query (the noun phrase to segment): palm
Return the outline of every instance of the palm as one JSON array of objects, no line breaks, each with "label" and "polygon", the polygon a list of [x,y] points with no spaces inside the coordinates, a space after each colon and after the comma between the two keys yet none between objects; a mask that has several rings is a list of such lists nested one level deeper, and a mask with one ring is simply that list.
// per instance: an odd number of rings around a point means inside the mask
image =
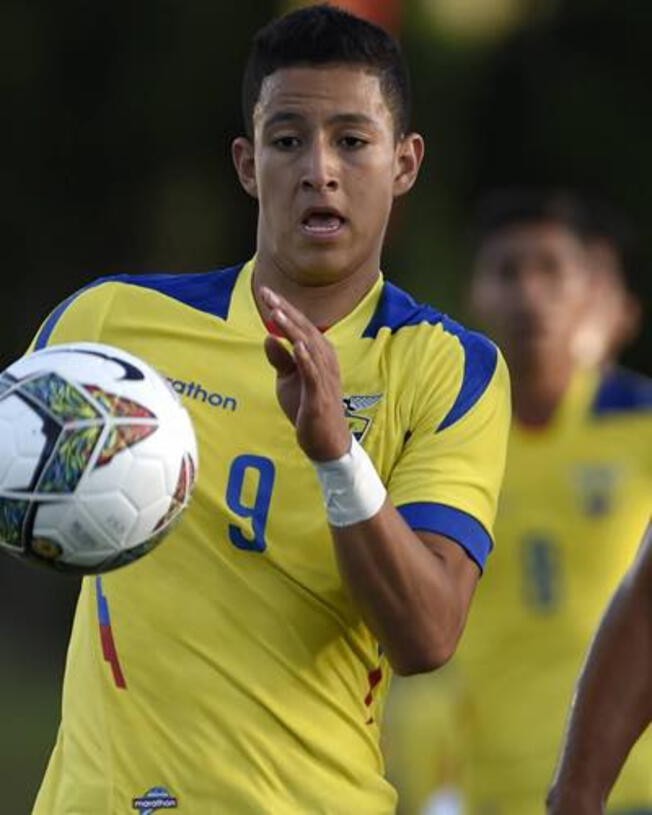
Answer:
[{"label": "palm", "polygon": [[291,353],[280,343],[271,336],[265,340],[265,350],[269,360],[277,372],[276,390],[278,401],[289,420],[296,425],[302,399],[302,381],[297,366]]},{"label": "palm", "polygon": [[292,423],[297,426],[300,420],[302,400],[302,383],[300,375],[296,367],[294,371],[288,374],[278,376],[276,386],[277,398],[283,410]]},{"label": "palm", "polygon": [[272,317],[283,332],[284,337],[292,343],[292,352],[288,349],[282,340],[270,335],[265,339],[265,351],[270,364],[275,368],[277,375],[276,392],[281,407],[296,429],[298,443],[309,458],[318,461],[334,460],[349,450],[351,437],[343,413],[340,377],[336,354],[327,339],[297,310],[279,296],[263,289]]}]

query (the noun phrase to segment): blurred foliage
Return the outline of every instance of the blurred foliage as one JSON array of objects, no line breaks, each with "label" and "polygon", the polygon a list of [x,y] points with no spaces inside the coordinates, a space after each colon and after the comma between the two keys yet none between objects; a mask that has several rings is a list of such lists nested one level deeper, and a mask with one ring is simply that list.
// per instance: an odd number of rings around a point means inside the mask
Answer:
[{"label": "blurred foliage", "polygon": [[[1,140],[3,301],[10,304],[0,323],[0,366],[21,354],[45,314],[62,298],[97,276],[123,271],[207,269],[237,261],[253,252],[255,206],[238,187],[229,156],[229,141],[240,132],[239,78],[252,33],[275,13],[276,3],[242,0],[226,14],[220,4],[174,0],[100,2],[29,0],[5,0],[0,11],[0,81],[4,118]],[[569,185],[608,196],[629,215],[642,236],[637,278],[642,296],[651,300],[652,235],[647,228],[648,197],[652,189],[651,122],[646,98],[651,78],[652,15],[648,0],[576,0],[500,2],[511,22],[485,36],[464,36],[436,13],[437,0],[404,0],[402,36],[413,72],[415,128],[427,135],[427,159],[416,190],[398,203],[383,264],[393,280],[450,312],[460,313],[469,258],[467,227],[476,195],[494,185],[538,183]],[[2,719],[0,759],[10,781],[2,787],[6,812],[26,813],[56,726],[63,655],[76,584],[5,561],[0,564],[0,587],[6,611],[0,624]],[[650,329],[628,355],[629,362],[652,374]]]}]

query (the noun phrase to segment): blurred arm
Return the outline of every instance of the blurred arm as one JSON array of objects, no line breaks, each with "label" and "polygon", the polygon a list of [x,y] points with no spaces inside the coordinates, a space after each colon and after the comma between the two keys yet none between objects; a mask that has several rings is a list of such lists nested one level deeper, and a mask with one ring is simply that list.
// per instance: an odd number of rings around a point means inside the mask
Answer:
[{"label": "blurred arm", "polygon": [[636,562],[619,587],[599,627],[580,678],[571,713],[560,762],[547,802],[549,815],[596,815],[603,812],[606,800],[631,748],[652,718],[652,525],[650,523]]}]

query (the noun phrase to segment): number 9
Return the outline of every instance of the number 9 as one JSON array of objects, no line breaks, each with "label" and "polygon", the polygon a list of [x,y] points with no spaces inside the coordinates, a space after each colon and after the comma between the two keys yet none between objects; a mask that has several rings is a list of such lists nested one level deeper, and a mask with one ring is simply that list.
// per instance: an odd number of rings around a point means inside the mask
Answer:
[{"label": "number 9", "polygon": [[[254,535],[253,539],[247,538],[239,527],[234,524],[229,524],[229,537],[232,544],[241,549],[250,551],[263,552],[266,548],[265,531],[270,505],[275,475],[275,468],[272,460],[262,457],[248,454],[239,456],[232,463],[229,475],[226,498],[229,508],[240,517],[251,520]],[[257,490],[252,506],[248,506],[242,503],[242,493],[246,471],[250,468],[256,470],[259,476]]]}]

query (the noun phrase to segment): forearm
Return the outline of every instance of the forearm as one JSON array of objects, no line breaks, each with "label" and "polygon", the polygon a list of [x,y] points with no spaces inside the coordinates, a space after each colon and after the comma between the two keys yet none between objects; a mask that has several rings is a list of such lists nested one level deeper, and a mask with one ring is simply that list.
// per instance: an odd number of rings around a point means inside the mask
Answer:
[{"label": "forearm", "polygon": [[339,365],[333,347],[306,317],[281,296],[263,287],[259,292],[274,321],[292,345],[292,353],[272,335],[266,338],[265,349],[269,362],[276,370],[279,403],[296,429],[298,443],[317,471],[342,575],[369,628],[376,634],[397,673],[413,673],[429,670],[444,663],[452,653],[461,632],[480,570],[457,543],[437,534],[411,531],[388,499],[386,489],[368,455],[352,435],[345,418]]},{"label": "forearm", "polygon": [[652,605],[649,598],[649,589],[639,572],[627,577],[613,599],[598,631],[580,679],[558,772],[549,797],[549,813],[556,815],[594,815],[603,811],[604,803],[631,748],[652,717]]},{"label": "forearm", "polygon": [[[331,528],[341,574],[367,624],[382,644],[394,668],[398,673],[407,674],[432,670],[447,661],[453,652],[463,629],[469,604],[479,571],[457,544],[441,539],[429,547],[408,526],[388,499],[371,519],[348,526]],[[437,551],[437,545],[450,548],[449,558]]]}]

